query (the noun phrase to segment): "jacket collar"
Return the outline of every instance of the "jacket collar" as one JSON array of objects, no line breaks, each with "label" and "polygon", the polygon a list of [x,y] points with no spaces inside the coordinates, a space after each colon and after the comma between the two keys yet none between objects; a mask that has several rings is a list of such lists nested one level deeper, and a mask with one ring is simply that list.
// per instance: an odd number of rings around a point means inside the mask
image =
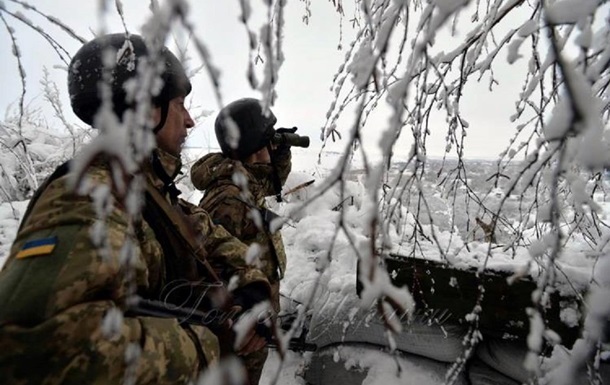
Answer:
[{"label": "jacket collar", "polygon": [[146,172],[147,178],[151,184],[165,195],[169,194],[172,201],[176,199],[181,192],[177,188],[175,185],[175,179],[181,172],[182,163],[180,158],[172,155],[158,148],[152,151],[149,163],[146,168]]},{"label": "jacket collar", "polygon": [[270,183],[262,183],[270,178],[272,171],[272,166],[268,164],[248,164],[226,157],[221,153],[211,153],[206,155],[194,164],[191,170],[191,175],[194,186],[201,190],[206,190],[216,185],[235,184],[233,177],[236,172],[244,175],[247,179],[250,192],[254,192],[261,197],[274,194],[274,192],[265,187]]}]

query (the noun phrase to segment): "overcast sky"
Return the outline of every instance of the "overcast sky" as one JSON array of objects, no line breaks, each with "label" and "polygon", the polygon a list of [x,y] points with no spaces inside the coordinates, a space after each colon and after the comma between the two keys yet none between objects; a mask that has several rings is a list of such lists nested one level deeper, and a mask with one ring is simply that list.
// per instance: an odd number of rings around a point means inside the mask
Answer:
[{"label": "overcast sky", "polygon": [[[300,134],[312,136],[312,146],[320,146],[320,129],[324,124],[333,96],[330,90],[332,79],[342,61],[354,31],[348,20],[353,17],[347,0],[343,2],[346,9],[346,15],[342,22],[331,1],[314,0],[310,3],[311,14],[308,25],[304,23],[306,3],[300,0],[287,0],[283,46],[285,60],[280,70],[277,90],[278,98],[273,110],[280,126],[298,126]],[[259,92],[251,89],[246,77],[248,54],[246,30],[238,19],[240,12],[238,0],[192,0],[189,21],[195,25],[197,35],[208,47],[214,64],[221,70],[221,91],[224,103],[246,96],[261,97]],[[514,101],[523,81],[520,77],[514,78],[503,54],[499,71],[505,71],[500,86],[492,93],[486,92],[486,84],[466,89],[462,112],[470,124],[467,146],[469,157],[495,158],[506,146],[512,133],[509,117],[513,112]],[[69,108],[66,92],[66,66],[39,35],[5,13],[5,20],[15,29],[27,76],[27,88],[26,101],[35,106],[43,106],[41,80],[43,66],[47,68],[63,95],[63,103],[69,118],[76,120]],[[100,2],[91,0],[40,0],[32,3],[41,11],[62,21],[74,29],[79,35],[89,39],[105,25],[108,32],[122,32],[122,26],[114,7],[101,19],[97,8]],[[188,143],[192,146],[216,146],[213,130],[213,123],[218,107],[206,74],[202,72],[193,78],[194,89],[191,98],[194,113],[208,111],[212,113],[209,117],[199,119]],[[0,82],[4,90],[0,94],[0,111],[5,111],[8,105],[17,101],[21,92],[16,60],[9,54],[11,41],[5,27],[0,29],[0,52],[4,53],[0,65]],[[71,55],[80,47],[80,43],[33,13],[5,0],[5,6],[12,11],[19,10],[52,36],[57,38]],[[130,32],[139,33],[142,25],[150,14],[147,0],[123,0],[125,18]],[[428,154],[442,156],[447,127],[441,116],[435,123],[433,138],[429,141]],[[365,146],[376,147],[376,134],[382,129],[388,118],[382,108],[373,120],[374,124],[365,138]],[[262,0],[250,0],[256,16],[250,28],[259,33],[260,23],[266,16],[266,7]],[[353,116],[347,115],[342,122],[346,132]],[[408,137],[397,151],[408,151]],[[51,124],[58,124],[45,108],[45,114]],[[189,50],[192,59],[199,59],[194,50]],[[178,31],[174,36],[184,41]],[[341,37],[343,50],[338,49]],[[463,33],[471,26],[465,24]],[[109,6],[114,6],[114,1],[108,1]],[[341,143],[334,148],[341,149]]]}]

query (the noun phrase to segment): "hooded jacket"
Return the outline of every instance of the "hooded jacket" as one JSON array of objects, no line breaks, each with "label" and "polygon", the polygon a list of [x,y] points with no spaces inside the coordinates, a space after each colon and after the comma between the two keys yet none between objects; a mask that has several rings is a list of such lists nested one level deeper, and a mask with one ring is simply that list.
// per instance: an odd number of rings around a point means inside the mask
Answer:
[{"label": "hooded jacket", "polygon": [[[268,164],[247,164],[226,157],[221,153],[210,153],[198,160],[191,168],[191,178],[193,185],[198,189],[206,192],[198,205],[209,213],[215,224],[221,225],[233,235],[249,246],[255,243],[262,248],[257,263],[272,284],[280,280],[283,276],[286,265],[286,256],[282,239],[279,229],[269,228],[263,217],[269,218],[265,197],[275,195],[272,176],[273,168]],[[274,151],[273,157],[281,184],[284,184],[291,170],[291,153],[289,148],[285,147]]]}]

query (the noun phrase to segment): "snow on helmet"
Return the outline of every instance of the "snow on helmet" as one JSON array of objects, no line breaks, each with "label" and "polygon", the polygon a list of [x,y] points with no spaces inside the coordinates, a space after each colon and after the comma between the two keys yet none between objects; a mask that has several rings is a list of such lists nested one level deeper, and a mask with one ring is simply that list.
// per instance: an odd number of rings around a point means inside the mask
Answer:
[{"label": "snow on helmet", "polygon": [[[230,158],[242,160],[255,153],[266,146],[275,133],[274,126],[277,120],[274,114],[269,110],[267,114],[264,114],[260,101],[253,98],[244,98],[235,101],[225,106],[219,113],[215,121],[215,131],[217,140],[223,153]],[[235,136],[230,126],[233,121],[239,132],[239,139],[236,146],[231,144],[231,138]]]},{"label": "snow on helmet", "polygon": [[[69,66],[68,77],[68,87],[72,109],[77,116],[84,122],[91,125],[96,114],[102,103],[99,85],[103,78],[103,72],[105,68],[103,59],[107,49],[113,49],[116,53],[116,61],[110,71],[110,86],[112,94],[113,110],[121,120],[124,112],[128,109],[133,108],[134,103],[126,100],[127,96],[125,86],[127,81],[135,77],[138,73],[137,68],[142,58],[148,56],[148,50],[145,42],[141,36],[121,33],[100,36],[84,44],[73,57]],[[158,94],[152,97],[152,104],[157,107],[161,107],[177,96],[187,96],[191,90],[191,84],[182,65],[176,57],[167,47],[163,47],[159,56],[163,60],[164,68],[160,76],[163,83],[162,88]]]}]

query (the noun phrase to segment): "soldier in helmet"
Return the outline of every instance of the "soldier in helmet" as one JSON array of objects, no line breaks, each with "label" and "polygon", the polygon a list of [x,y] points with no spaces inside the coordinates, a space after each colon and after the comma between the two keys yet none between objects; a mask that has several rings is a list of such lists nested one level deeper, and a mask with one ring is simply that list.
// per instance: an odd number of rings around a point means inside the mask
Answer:
[{"label": "soldier in helmet", "polygon": [[[295,135],[296,128],[288,129],[274,129],[276,118],[271,111],[264,111],[259,100],[251,98],[244,98],[230,103],[219,112],[215,122],[215,131],[222,153],[210,153],[198,160],[191,168],[191,179],[195,187],[205,192],[199,206],[209,212],[214,222],[221,225],[231,233],[248,245],[255,244],[259,251],[256,263],[260,266],[271,284],[272,293],[271,304],[274,311],[279,312],[279,282],[283,275],[286,264],[286,257],[280,232],[270,223],[274,216],[266,207],[265,197],[274,195],[281,201],[281,189],[291,171],[291,157],[290,144],[307,147],[309,138]],[[244,357],[251,385],[258,384],[268,350],[264,349]]]},{"label": "soldier in helmet", "polygon": [[[80,49],[70,63],[68,80],[72,109],[81,120],[101,130],[118,130],[150,105],[146,119],[156,141],[155,149],[132,168],[124,166],[122,174],[112,167],[122,155],[110,148],[88,158],[87,168],[72,162],[61,166],[49,177],[32,198],[0,276],[0,376],[6,384],[83,384],[87,383],[186,384],[194,380],[199,372],[217,360],[219,339],[205,327],[180,323],[175,319],[145,314],[132,305],[139,299],[201,303],[201,298],[175,298],[186,285],[188,294],[233,279],[237,287],[232,293],[236,306],[245,309],[270,297],[269,284],[263,273],[243,262],[247,247],[220,227],[214,225],[205,211],[178,198],[174,178],[180,170],[180,152],[189,128],[195,125],[183,102],[192,87],[179,60],[165,46],[154,56],[152,47],[138,35],[112,34],[95,38]],[[240,348],[245,354],[264,347],[266,341],[252,331]],[[162,85],[157,93],[145,95],[131,92],[148,80]],[[162,83],[151,77],[145,63],[157,70]],[[142,186],[137,195],[129,196],[131,185]],[[74,180],[83,182],[74,186]]]}]

